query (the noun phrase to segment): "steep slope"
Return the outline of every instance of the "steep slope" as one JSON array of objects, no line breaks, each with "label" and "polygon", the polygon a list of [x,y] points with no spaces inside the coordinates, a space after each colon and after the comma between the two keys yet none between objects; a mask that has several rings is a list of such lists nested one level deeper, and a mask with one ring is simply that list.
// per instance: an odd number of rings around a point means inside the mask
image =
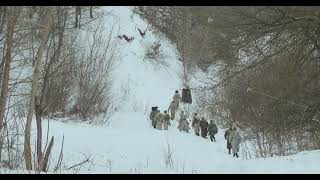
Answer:
[{"label": "steep slope", "polygon": [[[114,97],[120,105],[116,113],[112,116],[108,125],[104,126],[95,126],[86,124],[68,123],[50,120],[44,120],[43,124],[44,138],[45,143],[47,128],[49,124],[49,137],[54,134],[55,140],[50,168],[54,167],[60,152],[60,144],[64,135],[63,159],[62,170],[79,163],[89,157],[89,161],[79,166],[67,170],[57,171],[61,173],[71,173],[75,172],[82,173],[302,173],[320,173],[320,168],[317,164],[320,158],[320,151],[300,153],[294,156],[288,157],[245,160],[244,155],[240,151],[240,158],[236,159],[228,155],[222,129],[220,129],[215,142],[194,135],[192,130],[188,133],[178,131],[177,122],[173,122],[168,131],[162,131],[151,128],[148,118],[151,106],[158,105],[162,111],[167,108],[175,90],[181,88],[180,80],[178,75],[181,69],[181,64],[177,60],[175,47],[160,35],[153,34],[149,29],[143,39],[135,27],[142,29],[147,28],[147,24],[136,15],[132,15],[132,7],[105,7],[105,11],[111,11],[112,20],[116,20],[120,35],[125,34],[129,37],[134,37],[133,41],[128,43],[123,39],[119,40],[118,53],[118,59],[113,73],[114,83],[113,87]],[[152,63],[143,60],[145,47],[160,39],[162,51],[169,56],[166,60],[168,67],[164,68],[155,67]],[[110,24],[106,19],[105,26]],[[33,123],[33,128],[37,127]]]},{"label": "steep slope", "polygon": [[[130,37],[134,37],[133,41],[129,42],[123,39],[119,40],[119,47],[121,53],[119,61],[116,65],[114,75],[115,78],[114,91],[121,93],[121,88],[126,86],[129,90],[128,98],[122,105],[122,111],[132,111],[134,106],[139,106],[139,110],[146,108],[149,110],[152,106],[158,105],[162,109],[168,107],[171,97],[176,89],[180,88],[180,81],[178,75],[180,64],[177,60],[174,46],[167,41],[166,39],[151,32],[149,27],[144,37],[141,37],[137,29],[138,28],[145,30],[147,28],[148,24],[136,15],[131,16],[132,14],[131,8],[127,7],[109,7],[105,9],[112,12],[110,13],[118,19],[119,31],[119,36],[124,34]],[[168,65],[168,67],[152,64],[153,60],[144,59],[146,48],[156,41],[160,41],[161,44],[160,49],[167,57],[165,60]]]}]

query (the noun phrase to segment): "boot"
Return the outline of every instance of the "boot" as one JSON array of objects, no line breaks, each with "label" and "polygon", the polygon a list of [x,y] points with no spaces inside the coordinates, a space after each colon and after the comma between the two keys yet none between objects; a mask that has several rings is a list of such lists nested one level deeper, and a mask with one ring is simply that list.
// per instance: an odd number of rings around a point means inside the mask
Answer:
[{"label": "boot", "polygon": [[231,149],[228,149],[228,153],[231,154]]},{"label": "boot", "polygon": [[235,157],[236,153],[233,153],[233,157]]},{"label": "boot", "polygon": [[239,157],[237,153],[235,153],[237,159]]}]

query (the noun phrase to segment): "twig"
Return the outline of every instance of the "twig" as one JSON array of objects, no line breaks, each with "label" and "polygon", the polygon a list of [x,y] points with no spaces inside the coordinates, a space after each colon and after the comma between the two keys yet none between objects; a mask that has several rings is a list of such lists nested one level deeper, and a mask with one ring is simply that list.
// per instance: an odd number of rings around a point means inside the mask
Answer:
[{"label": "twig", "polygon": [[81,162],[66,169],[67,170],[69,170],[73,168],[81,165],[89,161],[91,156],[89,157],[85,160]]},{"label": "twig", "polygon": [[56,167],[54,168],[54,172],[56,172],[57,171],[60,166],[61,168],[61,164],[63,156],[63,150],[64,140],[64,136],[63,134],[62,145],[59,157]]},{"label": "twig", "polygon": [[42,160],[43,162],[43,167],[41,167],[42,169],[42,171],[47,172],[48,166],[48,162],[52,147],[53,147],[54,141],[54,136],[52,136],[52,137],[49,144],[48,149],[46,151],[44,159]]}]

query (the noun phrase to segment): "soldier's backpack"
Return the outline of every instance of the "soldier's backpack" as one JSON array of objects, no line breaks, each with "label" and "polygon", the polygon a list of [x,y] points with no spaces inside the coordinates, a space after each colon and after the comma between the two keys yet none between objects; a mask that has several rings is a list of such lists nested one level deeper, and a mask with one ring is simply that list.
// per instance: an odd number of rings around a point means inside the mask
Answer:
[{"label": "soldier's backpack", "polygon": [[200,123],[200,127],[204,128],[208,128],[208,124],[207,121],[202,121],[201,119]]},{"label": "soldier's backpack", "polygon": [[201,121],[197,118],[199,117],[193,117],[192,127],[193,126],[195,126],[193,125],[200,122]]},{"label": "soldier's backpack", "polygon": [[191,93],[190,89],[183,89],[182,91],[182,95],[181,102],[185,103],[192,104],[192,100]]},{"label": "soldier's backpack", "polygon": [[157,105],[156,107],[152,107],[152,111],[157,111],[158,109]]},{"label": "soldier's backpack", "polygon": [[170,115],[168,114],[166,114],[164,118],[165,121],[169,121],[170,124]]},{"label": "soldier's backpack", "polygon": [[155,114],[156,116],[156,111],[152,111],[150,115],[150,119],[153,120],[154,120]]},{"label": "soldier's backpack", "polygon": [[213,127],[213,131],[215,135],[216,134],[218,133],[218,129],[216,125],[214,123]]}]

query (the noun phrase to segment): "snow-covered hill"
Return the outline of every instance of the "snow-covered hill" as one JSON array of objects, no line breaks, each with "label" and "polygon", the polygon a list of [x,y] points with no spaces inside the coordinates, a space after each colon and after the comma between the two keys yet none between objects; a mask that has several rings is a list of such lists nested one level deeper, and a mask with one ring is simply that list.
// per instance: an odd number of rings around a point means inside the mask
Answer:
[{"label": "snow-covered hill", "polygon": [[[119,57],[113,72],[113,88],[114,97],[121,106],[111,118],[109,125],[101,126],[49,120],[44,120],[43,124],[44,138],[45,143],[48,122],[50,126],[49,137],[54,134],[55,138],[50,169],[54,167],[59,155],[63,136],[64,136],[63,157],[62,169],[79,163],[89,157],[89,161],[80,166],[67,170],[57,171],[61,173],[188,173],[320,173],[320,168],[318,164],[320,157],[320,151],[303,152],[289,157],[277,157],[265,159],[256,159],[246,160],[240,152],[240,158],[236,159],[227,153],[225,140],[223,136],[224,130],[220,129],[215,142],[194,135],[193,130],[188,133],[180,132],[177,128],[177,122],[173,122],[168,131],[152,129],[148,117],[152,106],[159,106],[161,110],[167,109],[174,91],[181,88],[181,82],[178,75],[182,68],[180,63],[177,59],[176,49],[168,40],[161,35],[155,34],[148,30],[144,38],[140,36],[136,28],[145,29],[148,24],[132,12],[132,7],[105,7],[105,11],[110,11],[112,17],[105,21],[105,26],[109,25],[109,20],[116,20],[120,35],[125,34],[130,37],[134,37],[133,41],[128,43],[124,39],[120,40],[117,50]],[[157,67],[148,61],[144,60],[145,47],[160,39],[162,51],[169,57],[165,59],[169,67]],[[14,172],[2,169],[4,173]],[[169,162],[165,160],[171,154]],[[34,122],[33,128],[37,127]]]},{"label": "snow-covered hill", "polygon": [[[119,36],[124,34],[130,37],[134,37],[133,41],[129,43],[123,39],[119,41],[120,57],[121,57],[115,68],[114,77],[114,92],[122,93],[123,87],[127,87],[129,90],[128,98],[122,105],[121,111],[126,111],[150,109],[153,106],[158,105],[161,110],[168,107],[171,98],[175,90],[181,87],[178,73],[180,70],[180,64],[177,60],[176,50],[172,44],[167,40],[161,36],[155,34],[150,31],[150,26],[143,39],[136,28],[144,29],[143,30],[147,28],[148,24],[136,15],[132,15],[131,7],[109,7],[105,9],[110,11],[113,16],[119,20],[118,24],[119,26]],[[166,60],[168,67],[152,64],[152,60],[148,60],[144,59],[146,48],[156,41],[160,41],[161,45],[160,50],[167,56]]]}]

